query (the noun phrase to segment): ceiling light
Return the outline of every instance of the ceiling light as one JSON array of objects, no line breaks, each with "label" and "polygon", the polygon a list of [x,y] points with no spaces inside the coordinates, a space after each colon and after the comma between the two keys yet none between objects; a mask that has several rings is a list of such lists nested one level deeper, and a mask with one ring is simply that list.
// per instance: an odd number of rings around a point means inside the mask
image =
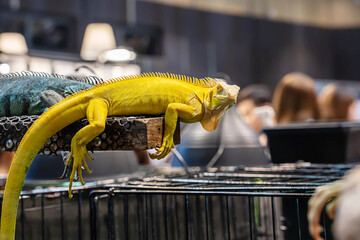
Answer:
[{"label": "ceiling light", "polygon": [[130,49],[128,48],[122,47],[120,47],[115,49],[104,51],[99,57],[99,61],[103,63],[108,62],[127,62],[132,61],[136,59],[136,53]]}]

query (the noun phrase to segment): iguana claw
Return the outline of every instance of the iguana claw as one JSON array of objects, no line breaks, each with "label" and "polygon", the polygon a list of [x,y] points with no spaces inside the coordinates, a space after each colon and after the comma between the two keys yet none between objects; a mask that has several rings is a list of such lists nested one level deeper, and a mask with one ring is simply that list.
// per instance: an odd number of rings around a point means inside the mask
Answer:
[{"label": "iguana claw", "polygon": [[[62,175],[59,177],[57,178],[59,179],[63,179],[69,177],[69,175],[72,171],[72,167],[70,166],[67,166],[65,165]],[[79,177],[78,178],[77,172],[75,172],[74,181],[78,181]],[[82,170],[86,169],[82,166],[82,168],[81,166]],[[69,164],[71,165],[71,163]]]},{"label": "iguana claw", "polygon": [[73,157],[74,157],[73,162],[72,169],[69,181],[69,191],[68,189],[69,198],[72,198],[72,190],[71,192],[73,182],[78,177],[82,185],[85,185],[85,182],[83,180],[82,173],[82,169],[84,169],[89,173],[87,174],[91,174],[92,172],[89,168],[86,161],[85,156],[90,160],[88,161],[93,161],[93,160],[89,155],[87,151],[86,146],[80,146],[76,144],[72,144],[72,149],[70,154],[66,162],[65,172],[69,166]]},{"label": "iguana claw", "polygon": [[168,155],[171,151],[171,149],[175,147],[172,136],[170,137],[165,137],[163,141],[162,146],[158,149],[157,149],[156,153],[150,154],[149,155],[151,159],[157,159],[159,160],[163,158]]}]

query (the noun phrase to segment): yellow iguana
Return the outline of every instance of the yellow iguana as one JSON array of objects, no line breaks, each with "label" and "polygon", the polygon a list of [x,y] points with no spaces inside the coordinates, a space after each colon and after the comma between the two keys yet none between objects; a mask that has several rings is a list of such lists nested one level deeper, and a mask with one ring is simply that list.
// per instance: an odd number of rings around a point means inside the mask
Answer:
[{"label": "yellow iguana", "polygon": [[165,127],[162,146],[154,153],[149,156],[154,159],[160,159],[166,156],[174,146],[173,137],[178,117],[182,122],[191,123],[200,121],[205,130],[211,131],[215,129],[228,108],[235,104],[239,88],[235,85],[228,85],[222,81],[209,78],[199,79],[169,74],[151,73],[135,76],[118,78],[77,93],[66,98],[47,110],[31,126],[23,138],[16,153],[9,172],[4,194],[1,216],[1,240],[14,239],[16,218],[19,198],[23,183],[27,172],[33,159],[48,139],[61,129],[82,118],[87,117],[89,124],[77,132],[74,136],[71,143],[71,153],[66,163],[68,166],[73,157],[73,166],[69,186],[69,197],[72,197],[71,188],[76,170],[81,183],[85,184],[82,177],[82,165],[90,175],[91,172],[85,160],[85,156],[92,162],[85,145],[88,143],[104,130],[107,116],[112,115],[154,115],[165,114]]}]

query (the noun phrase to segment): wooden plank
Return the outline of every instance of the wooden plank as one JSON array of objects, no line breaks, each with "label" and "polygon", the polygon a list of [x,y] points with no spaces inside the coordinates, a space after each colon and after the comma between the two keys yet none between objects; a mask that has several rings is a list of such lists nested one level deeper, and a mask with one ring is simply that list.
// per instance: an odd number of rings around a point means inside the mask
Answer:
[{"label": "wooden plank", "polygon": [[[151,149],[156,147],[160,147],[162,142],[163,134],[164,118],[162,117],[158,117],[156,118],[152,118],[140,119],[138,120],[142,122],[146,125],[147,129],[147,149]],[[179,123],[178,121],[177,127],[174,134],[174,143],[175,145],[180,144],[180,130]]]},{"label": "wooden plank", "polygon": [[[107,117],[106,126],[103,132],[87,145],[88,151],[122,150],[142,150],[149,149],[161,146],[162,142],[164,126],[164,117],[152,117],[148,118],[142,117]],[[0,118],[0,150],[5,151],[15,151],[23,136],[30,125],[36,120],[37,116],[31,118],[27,117]],[[59,151],[70,151],[71,140],[75,133],[83,127],[88,124],[87,119],[82,119],[61,130],[49,139],[41,151],[46,152],[55,153]],[[180,129],[179,122],[174,135],[174,144],[180,144]]]}]

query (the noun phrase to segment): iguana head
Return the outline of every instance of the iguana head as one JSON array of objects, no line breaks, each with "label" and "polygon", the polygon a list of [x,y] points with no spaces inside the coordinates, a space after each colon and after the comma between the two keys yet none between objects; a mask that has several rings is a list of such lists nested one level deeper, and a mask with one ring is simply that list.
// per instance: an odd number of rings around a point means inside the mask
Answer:
[{"label": "iguana head", "polygon": [[210,131],[215,130],[220,120],[224,115],[227,109],[233,106],[236,102],[237,96],[240,89],[237,85],[227,85],[224,81],[218,80],[218,84],[209,91],[204,100],[204,104],[205,112],[203,118],[200,122],[205,130]]}]

